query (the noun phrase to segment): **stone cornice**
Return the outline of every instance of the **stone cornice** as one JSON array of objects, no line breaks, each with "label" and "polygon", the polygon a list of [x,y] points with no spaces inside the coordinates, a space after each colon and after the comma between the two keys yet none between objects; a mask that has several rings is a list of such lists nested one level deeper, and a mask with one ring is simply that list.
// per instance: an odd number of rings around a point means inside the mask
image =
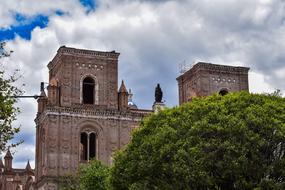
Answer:
[{"label": "stone cornice", "polygon": [[193,69],[201,69],[206,70],[215,71],[219,72],[224,71],[238,73],[246,73],[248,72],[250,68],[246,67],[237,66],[237,67],[235,66],[221,65],[209,63],[201,62],[199,62],[193,66]]},{"label": "stone cornice", "polygon": [[133,110],[121,111],[109,109],[83,109],[72,107],[47,107],[44,112],[36,116],[38,117],[34,120],[38,124],[45,119],[45,117],[49,115],[60,116],[74,117],[85,118],[104,119],[107,120],[112,119],[112,120],[133,121],[139,122],[142,118],[147,116],[154,112],[151,110]]},{"label": "stone cornice", "polygon": [[242,67],[238,66],[239,67],[224,65],[213,64],[211,63],[199,62],[196,64],[190,69],[183,74],[178,77],[177,78],[178,81],[182,80],[184,77],[185,76],[191,75],[196,72],[201,71],[208,71],[220,73],[226,72],[224,73],[242,74],[247,74],[250,68],[246,67]]},{"label": "stone cornice", "polygon": [[59,59],[62,55],[79,56],[84,57],[96,59],[113,60],[117,61],[120,54],[120,53],[113,51],[107,52],[91,50],[82,49],[78,49],[69,47],[61,46],[58,50],[56,55],[50,63],[49,61],[48,68],[51,69],[55,66]]}]

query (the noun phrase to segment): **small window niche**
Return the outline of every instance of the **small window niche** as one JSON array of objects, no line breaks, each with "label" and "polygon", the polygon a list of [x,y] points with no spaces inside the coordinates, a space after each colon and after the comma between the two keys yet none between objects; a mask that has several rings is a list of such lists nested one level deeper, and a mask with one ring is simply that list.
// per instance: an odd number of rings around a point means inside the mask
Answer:
[{"label": "small window niche", "polygon": [[228,94],[229,93],[227,89],[222,89],[221,91],[220,89],[219,95],[224,96]]},{"label": "small window niche", "polygon": [[83,81],[83,89],[82,93],[84,94],[82,94],[83,100],[83,104],[94,104],[95,96],[95,81],[90,77],[86,77]]}]

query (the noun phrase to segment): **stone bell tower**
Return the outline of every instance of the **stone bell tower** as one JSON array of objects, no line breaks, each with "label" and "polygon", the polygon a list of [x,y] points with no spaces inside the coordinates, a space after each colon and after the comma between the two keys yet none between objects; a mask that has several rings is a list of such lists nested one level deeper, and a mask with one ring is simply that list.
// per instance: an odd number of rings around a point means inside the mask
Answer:
[{"label": "stone bell tower", "polygon": [[179,91],[179,103],[180,105],[186,102],[190,101],[195,97],[206,96],[210,95],[214,93],[219,93],[223,95],[229,92],[245,91],[249,91],[248,84],[248,74],[249,68],[245,67],[239,67],[220,65],[208,63],[200,62],[195,64],[192,68],[177,78]]},{"label": "stone bell tower", "polygon": [[46,89],[42,85],[41,90],[41,96],[38,100],[38,113],[35,120],[36,124],[36,189],[57,189],[57,183],[58,177],[70,173],[75,173],[79,165],[88,163],[92,159],[97,159],[106,164],[112,164],[112,154],[129,142],[132,129],[138,127],[139,123],[143,117],[153,112],[149,110],[142,110],[128,106],[128,93],[123,82],[118,92],[118,63],[119,53],[114,51],[106,52],[71,48],[63,46],[58,49],[57,53],[53,59],[48,65],[49,71],[49,84]]}]

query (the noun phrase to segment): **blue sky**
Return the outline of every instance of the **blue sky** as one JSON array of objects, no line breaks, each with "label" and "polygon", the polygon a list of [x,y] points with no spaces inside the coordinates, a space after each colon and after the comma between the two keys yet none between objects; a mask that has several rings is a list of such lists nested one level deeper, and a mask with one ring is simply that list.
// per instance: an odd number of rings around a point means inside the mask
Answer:
[{"label": "blue sky", "polygon": [[[225,0],[210,1],[206,0],[183,0],[179,1],[167,0],[100,0],[96,1],[88,0],[57,0],[47,0],[40,3],[36,0],[10,0],[1,2],[0,7],[0,41],[7,41],[7,48],[15,51],[10,58],[3,60],[6,71],[20,68],[22,78],[17,82],[25,84],[25,94],[30,95],[38,94],[40,81],[48,82],[48,70],[46,66],[56,53],[57,49],[63,45],[73,47],[107,51],[115,50],[120,53],[119,64],[119,82],[124,78],[127,88],[131,88],[134,95],[133,99],[140,108],[150,109],[154,100],[154,89],[157,83],[161,84],[166,104],[170,107],[178,105],[178,92],[176,78],[179,74],[179,64],[185,62],[189,68],[195,62],[200,61],[239,66],[245,66],[250,67],[250,91],[256,93],[271,92],[278,88],[285,94],[285,56],[284,52],[285,46],[285,19],[284,0],[235,0],[231,1]],[[24,167],[28,158],[34,166],[35,125],[34,120],[37,108],[36,100],[21,100],[18,105],[22,111],[14,125],[21,126],[21,132],[16,139],[22,139],[26,142],[15,149],[15,167]]]},{"label": "blue sky", "polygon": [[85,7],[87,12],[94,11],[96,7],[96,1],[94,0],[80,0],[80,3]]},{"label": "blue sky", "polygon": [[[5,42],[13,41],[17,37],[18,37],[24,40],[30,41],[32,36],[32,31],[37,27],[41,29],[47,27],[49,22],[49,17],[53,14],[47,15],[49,14],[43,14],[27,15],[23,14],[19,11],[15,10],[12,16],[14,21],[10,26],[0,27],[0,41],[7,41]],[[25,106],[22,105],[21,114],[18,119],[14,124],[14,126],[21,126],[26,125],[29,126],[29,130],[27,130],[16,135],[14,141],[16,142],[24,139],[24,144],[20,145],[20,146],[24,151],[30,148],[34,149],[35,139],[35,131],[30,129],[33,124],[31,121],[29,125],[26,123],[21,123],[27,119],[32,121],[32,119],[36,115],[32,114],[25,114]],[[34,161],[34,154],[33,150],[28,151],[30,155],[24,154],[16,154],[14,160],[16,167],[19,166],[23,167],[28,159]],[[84,7],[85,13],[88,14],[93,11],[95,11],[96,5],[96,0],[79,0],[80,4]],[[52,13],[59,16],[62,16],[67,13],[63,10],[58,9]],[[35,105],[35,102],[29,100],[30,103]],[[31,164],[34,165],[34,163]]]},{"label": "blue sky", "polygon": [[4,28],[0,30],[0,41],[13,40],[16,36],[17,35],[24,39],[29,40],[31,39],[31,33],[35,27],[38,27],[43,28],[47,26],[49,19],[48,21],[48,16],[41,15],[37,15],[32,18],[28,18],[20,14],[16,14],[15,17],[16,23],[8,28]]},{"label": "blue sky", "polygon": [[[40,15],[34,15],[30,17],[24,15],[19,12],[15,12],[17,13],[14,13],[14,18],[15,22],[11,25],[7,27],[3,28],[0,28],[0,41],[3,41],[12,40],[17,36],[18,36],[24,39],[29,40],[31,39],[31,32],[37,27],[44,28],[48,25],[49,19],[48,15],[44,15],[38,14]],[[94,0],[79,0],[82,6],[84,6],[87,13],[92,12],[90,11],[95,11],[96,5],[96,1]],[[60,16],[64,14],[64,12],[60,10],[55,11],[55,14],[60,15]]]}]

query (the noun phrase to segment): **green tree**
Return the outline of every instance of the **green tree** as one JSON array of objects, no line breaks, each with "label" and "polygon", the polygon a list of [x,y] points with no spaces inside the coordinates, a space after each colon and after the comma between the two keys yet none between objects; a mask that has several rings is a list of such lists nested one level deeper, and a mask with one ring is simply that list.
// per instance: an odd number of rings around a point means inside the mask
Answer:
[{"label": "green tree", "polygon": [[109,167],[102,164],[100,161],[96,160],[92,160],[89,164],[84,166],[80,168],[79,173],[80,177],[79,179],[82,189],[87,190],[107,190],[108,188],[108,181],[109,171]]},{"label": "green tree", "polygon": [[70,174],[63,176],[59,178],[59,190],[105,190],[109,189],[109,167],[104,165],[98,160],[93,160],[89,162],[91,163],[85,164],[80,166],[78,172],[75,174]]},{"label": "green tree", "polygon": [[245,92],[224,95],[216,95],[199,99],[195,99],[190,103],[171,109],[163,111],[144,120],[138,130],[134,132],[131,143],[125,149],[118,152],[116,156],[114,165],[111,169],[110,182],[112,189],[119,190],[131,189],[136,190],[142,189],[185,190],[189,189],[196,190],[238,190],[285,189],[285,99],[277,96],[249,94]]},{"label": "green tree", "polygon": [[[7,144],[12,138],[13,140],[14,135],[19,132],[19,127],[12,127],[12,123],[16,118],[17,114],[19,113],[19,109],[15,106],[16,101],[18,101],[13,97],[22,94],[21,90],[14,85],[15,82],[18,78],[16,72],[13,74],[9,76],[5,75],[5,71],[0,69],[0,152],[6,149],[7,148]],[[11,54],[6,52],[4,48],[6,43],[2,42],[0,44],[0,58],[7,57],[11,56],[9,55]],[[16,144],[12,144],[9,146],[15,146],[20,143],[14,143]],[[3,62],[0,62],[0,67],[2,63]]]}]

